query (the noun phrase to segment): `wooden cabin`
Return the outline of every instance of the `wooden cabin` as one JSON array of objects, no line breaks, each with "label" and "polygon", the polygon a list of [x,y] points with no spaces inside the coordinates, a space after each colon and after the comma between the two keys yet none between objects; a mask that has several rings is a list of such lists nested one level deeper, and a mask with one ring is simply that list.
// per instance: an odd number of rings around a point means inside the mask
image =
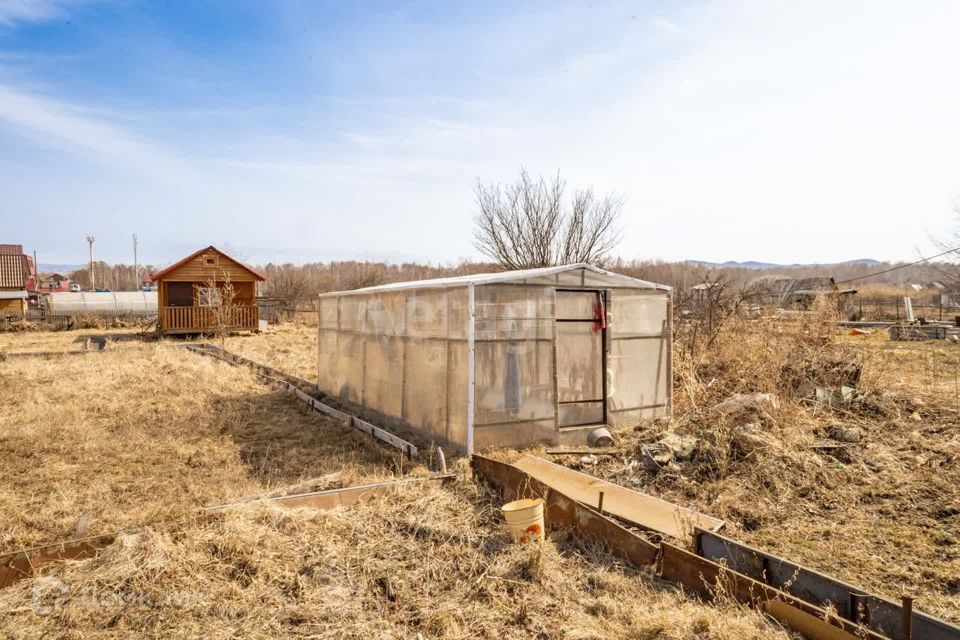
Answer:
[{"label": "wooden cabin", "polygon": [[23,252],[22,245],[0,244],[0,315],[9,316],[22,316],[26,313],[28,293],[27,288],[28,282],[32,275],[32,263]]},{"label": "wooden cabin", "polygon": [[257,330],[259,326],[259,313],[255,303],[258,283],[265,281],[265,277],[213,246],[209,246],[194,253],[151,276],[158,292],[159,327],[161,335],[205,333],[215,331],[221,327],[231,330]]}]

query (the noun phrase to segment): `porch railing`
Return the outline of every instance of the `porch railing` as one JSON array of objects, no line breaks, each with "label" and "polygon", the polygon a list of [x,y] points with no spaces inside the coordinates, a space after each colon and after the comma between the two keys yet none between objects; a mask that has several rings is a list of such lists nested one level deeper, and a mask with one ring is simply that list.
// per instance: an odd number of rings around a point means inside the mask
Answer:
[{"label": "porch railing", "polygon": [[257,329],[259,324],[258,306],[252,305],[235,305],[228,307],[209,307],[201,306],[179,307],[162,307],[161,312],[161,330],[166,331],[191,331],[204,332],[215,331],[221,326],[225,329]]}]

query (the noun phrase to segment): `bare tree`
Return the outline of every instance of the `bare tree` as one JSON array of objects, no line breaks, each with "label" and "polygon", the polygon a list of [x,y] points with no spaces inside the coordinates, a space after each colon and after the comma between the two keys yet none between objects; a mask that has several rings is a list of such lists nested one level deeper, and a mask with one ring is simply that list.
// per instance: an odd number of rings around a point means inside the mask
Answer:
[{"label": "bare tree", "polygon": [[591,188],[577,189],[568,206],[564,204],[565,181],[558,175],[548,181],[543,178],[533,179],[525,169],[521,169],[520,177],[514,182],[506,185],[477,183],[475,187],[476,200],[479,210],[475,217],[474,240],[478,250],[505,268],[518,269],[584,262],[602,265],[620,239],[619,220],[623,205],[622,199],[612,194],[597,198]]},{"label": "bare tree", "polygon": [[286,309],[292,313],[300,303],[316,294],[311,288],[306,271],[292,264],[285,264],[273,270],[267,281],[265,294],[276,299],[283,304]]},{"label": "bare tree", "polygon": [[960,290],[960,201],[953,207],[956,220],[956,226],[951,234],[945,238],[930,237],[933,242],[945,256],[943,260],[929,263],[929,268],[935,277],[942,281],[952,291]]},{"label": "bare tree", "polygon": [[238,324],[238,311],[236,303],[236,290],[232,283],[230,275],[227,271],[223,271],[220,280],[213,276],[201,287],[198,296],[199,306],[208,308],[213,332],[218,339],[222,350],[225,346],[225,339],[228,332]]}]

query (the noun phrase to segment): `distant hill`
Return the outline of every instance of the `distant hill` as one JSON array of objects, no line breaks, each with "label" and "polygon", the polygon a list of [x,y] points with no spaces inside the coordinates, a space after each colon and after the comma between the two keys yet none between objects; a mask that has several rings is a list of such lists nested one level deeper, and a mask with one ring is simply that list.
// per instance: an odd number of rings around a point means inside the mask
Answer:
[{"label": "distant hill", "polygon": [[37,270],[43,273],[48,273],[57,272],[65,275],[72,271],[85,268],[86,264],[66,264],[44,263],[39,263]]},{"label": "distant hill", "polygon": [[864,258],[835,263],[782,264],[752,261],[728,261],[721,263],[705,261],[691,260],[684,261],[685,263],[696,266],[708,268],[734,268],[755,269],[760,270],[764,269],[785,268],[801,268],[831,266],[872,265],[880,264],[880,261],[874,259]]}]

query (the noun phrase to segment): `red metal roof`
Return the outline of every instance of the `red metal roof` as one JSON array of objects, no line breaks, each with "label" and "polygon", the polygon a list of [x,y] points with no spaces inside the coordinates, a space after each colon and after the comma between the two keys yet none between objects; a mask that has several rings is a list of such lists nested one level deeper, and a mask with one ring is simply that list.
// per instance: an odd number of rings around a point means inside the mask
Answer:
[{"label": "red metal roof", "polygon": [[10,244],[0,244],[0,255],[23,255],[22,245]]},{"label": "red metal roof", "polygon": [[[0,252],[0,287],[5,288],[25,289],[28,273],[26,257],[22,253],[18,254],[8,254]],[[18,246],[16,245],[0,245],[1,246]]]}]

